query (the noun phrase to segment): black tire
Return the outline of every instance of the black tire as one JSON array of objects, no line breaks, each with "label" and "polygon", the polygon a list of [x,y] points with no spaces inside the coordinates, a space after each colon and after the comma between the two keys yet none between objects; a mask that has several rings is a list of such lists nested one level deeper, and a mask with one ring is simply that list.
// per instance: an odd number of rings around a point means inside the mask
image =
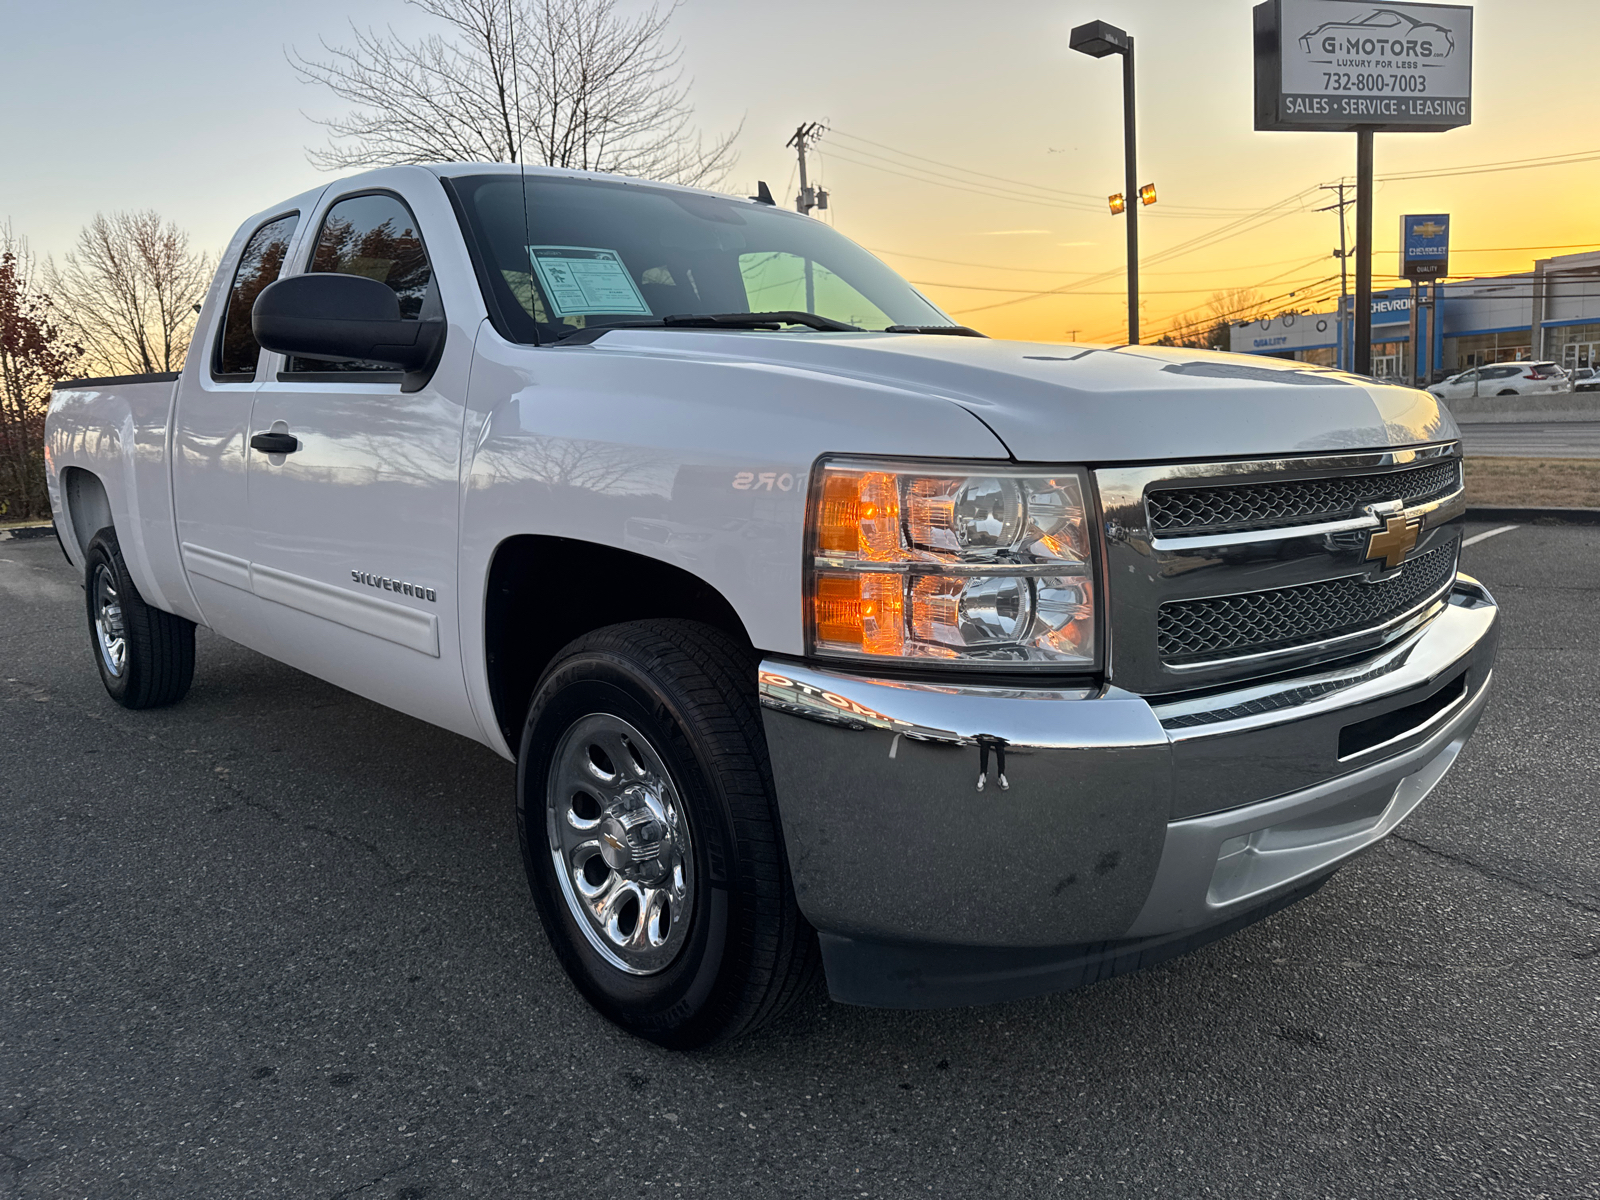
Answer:
[{"label": "black tire", "polygon": [[[627,1031],[669,1048],[688,1049],[730,1039],[772,1020],[815,983],[821,965],[816,935],[799,911],[791,884],[755,689],[756,666],[750,652],[714,628],[678,619],[619,624],[593,632],[567,646],[548,667],[535,692],[523,732],[518,773],[518,831],[532,894],[551,943],[574,984],[601,1013]],[[692,838],[693,904],[674,958],[651,974],[630,974],[601,956],[559,880],[551,846],[555,809],[547,808],[547,790],[556,786],[557,751],[569,730],[599,714],[601,720],[620,719],[641,733],[667,770]]]},{"label": "black tire", "polygon": [[[174,704],[185,696],[192,681],[195,656],[195,627],[192,621],[150,606],[143,601],[127,569],[114,530],[109,527],[97,532],[86,551],[85,587],[90,645],[107,693],[126,709],[144,709]],[[103,638],[99,624],[106,595],[101,582],[114,593],[117,610],[111,617],[120,626],[107,632],[120,632],[122,641],[120,667],[110,646],[116,639]]]},{"label": "black tire", "polygon": [[1513,389],[1505,389],[1496,394],[1501,397],[1516,396],[1520,394]]}]

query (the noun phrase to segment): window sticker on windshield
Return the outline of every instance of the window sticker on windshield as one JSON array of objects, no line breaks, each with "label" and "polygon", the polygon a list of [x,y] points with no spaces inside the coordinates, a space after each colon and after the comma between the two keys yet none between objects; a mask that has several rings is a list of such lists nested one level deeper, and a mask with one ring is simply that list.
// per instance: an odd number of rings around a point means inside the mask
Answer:
[{"label": "window sticker on windshield", "polygon": [[529,246],[528,250],[532,264],[555,315],[560,317],[599,314],[632,314],[649,315],[651,311],[616,250],[561,246]]}]

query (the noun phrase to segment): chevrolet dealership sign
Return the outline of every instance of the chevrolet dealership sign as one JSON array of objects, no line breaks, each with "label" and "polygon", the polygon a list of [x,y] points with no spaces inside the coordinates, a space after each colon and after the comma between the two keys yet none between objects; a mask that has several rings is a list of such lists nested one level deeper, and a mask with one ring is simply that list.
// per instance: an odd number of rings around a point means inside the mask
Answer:
[{"label": "chevrolet dealership sign", "polygon": [[1407,278],[1430,278],[1448,275],[1449,217],[1445,214],[1425,215],[1407,215],[1401,218],[1400,249],[1400,276]]},{"label": "chevrolet dealership sign", "polygon": [[1472,8],[1463,5],[1370,3],[1366,0],[1267,0],[1255,7],[1255,129],[1347,131],[1365,127],[1380,131],[1439,131],[1471,123]]}]

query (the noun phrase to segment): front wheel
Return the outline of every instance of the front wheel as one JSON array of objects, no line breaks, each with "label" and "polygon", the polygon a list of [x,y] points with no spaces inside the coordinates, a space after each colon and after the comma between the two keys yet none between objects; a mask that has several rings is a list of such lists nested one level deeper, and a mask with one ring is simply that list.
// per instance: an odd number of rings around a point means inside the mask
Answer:
[{"label": "front wheel", "polygon": [[1516,396],[1520,394],[1515,389],[1505,389],[1496,394],[1501,397]]},{"label": "front wheel", "polygon": [[777,1016],[814,981],[820,964],[815,935],[800,913],[790,884],[749,654],[717,630],[693,622],[660,620],[611,626],[574,641],[549,666],[532,700],[519,755],[519,834],[532,894],[554,949],[575,985],[602,1014],[629,1031],[670,1048],[690,1048],[732,1038]]},{"label": "front wheel", "polygon": [[87,546],[85,587],[90,641],[104,686],[111,697],[126,708],[141,709],[173,704],[182,699],[191,685],[195,658],[195,626],[191,621],[145,604],[130,576],[114,530],[109,527],[98,532]]}]

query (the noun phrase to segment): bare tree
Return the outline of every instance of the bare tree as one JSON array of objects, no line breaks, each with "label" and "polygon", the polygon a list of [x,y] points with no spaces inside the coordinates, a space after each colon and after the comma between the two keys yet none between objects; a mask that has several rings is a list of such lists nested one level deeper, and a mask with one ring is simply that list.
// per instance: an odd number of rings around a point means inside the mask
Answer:
[{"label": "bare tree", "polygon": [[706,186],[719,184],[734,164],[733,144],[739,129],[708,143],[692,127],[693,111],[681,64],[682,47],[665,39],[677,3],[653,7],[631,20],[616,14],[614,0],[406,0],[448,25],[448,31],[410,42],[393,33],[352,28],[353,45],[323,47],[325,58],[311,59],[291,50],[290,62],[303,81],[322,85],[355,107],[345,116],[319,121],[332,135],[326,148],[307,152],[312,162],[325,169],[443,161],[535,162]]},{"label": "bare tree", "polygon": [[75,251],[66,252],[62,270],[50,263],[47,275],[64,323],[84,349],[92,369],[110,374],[168,372],[180,369],[192,334],[199,302],[203,299],[215,264],[208,255],[190,250],[188,235],[152,211],[98,215],[81,231]]},{"label": "bare tree", "polygon": [[1264,314],[1267,307],[1257,288],[1234,288],[1213,293],[1206,305],[1215,320],[1235,323],[1248,322]]},{"label": "bare tree", "polygon": [[0,519],[48,515],[49,507],[45,490],[43,446],[44,420],[52,383],[68,374],[80,352],[56,321],[52,301],[35,286],[33,259],[26,244],[7,224],[0,224]]}]

